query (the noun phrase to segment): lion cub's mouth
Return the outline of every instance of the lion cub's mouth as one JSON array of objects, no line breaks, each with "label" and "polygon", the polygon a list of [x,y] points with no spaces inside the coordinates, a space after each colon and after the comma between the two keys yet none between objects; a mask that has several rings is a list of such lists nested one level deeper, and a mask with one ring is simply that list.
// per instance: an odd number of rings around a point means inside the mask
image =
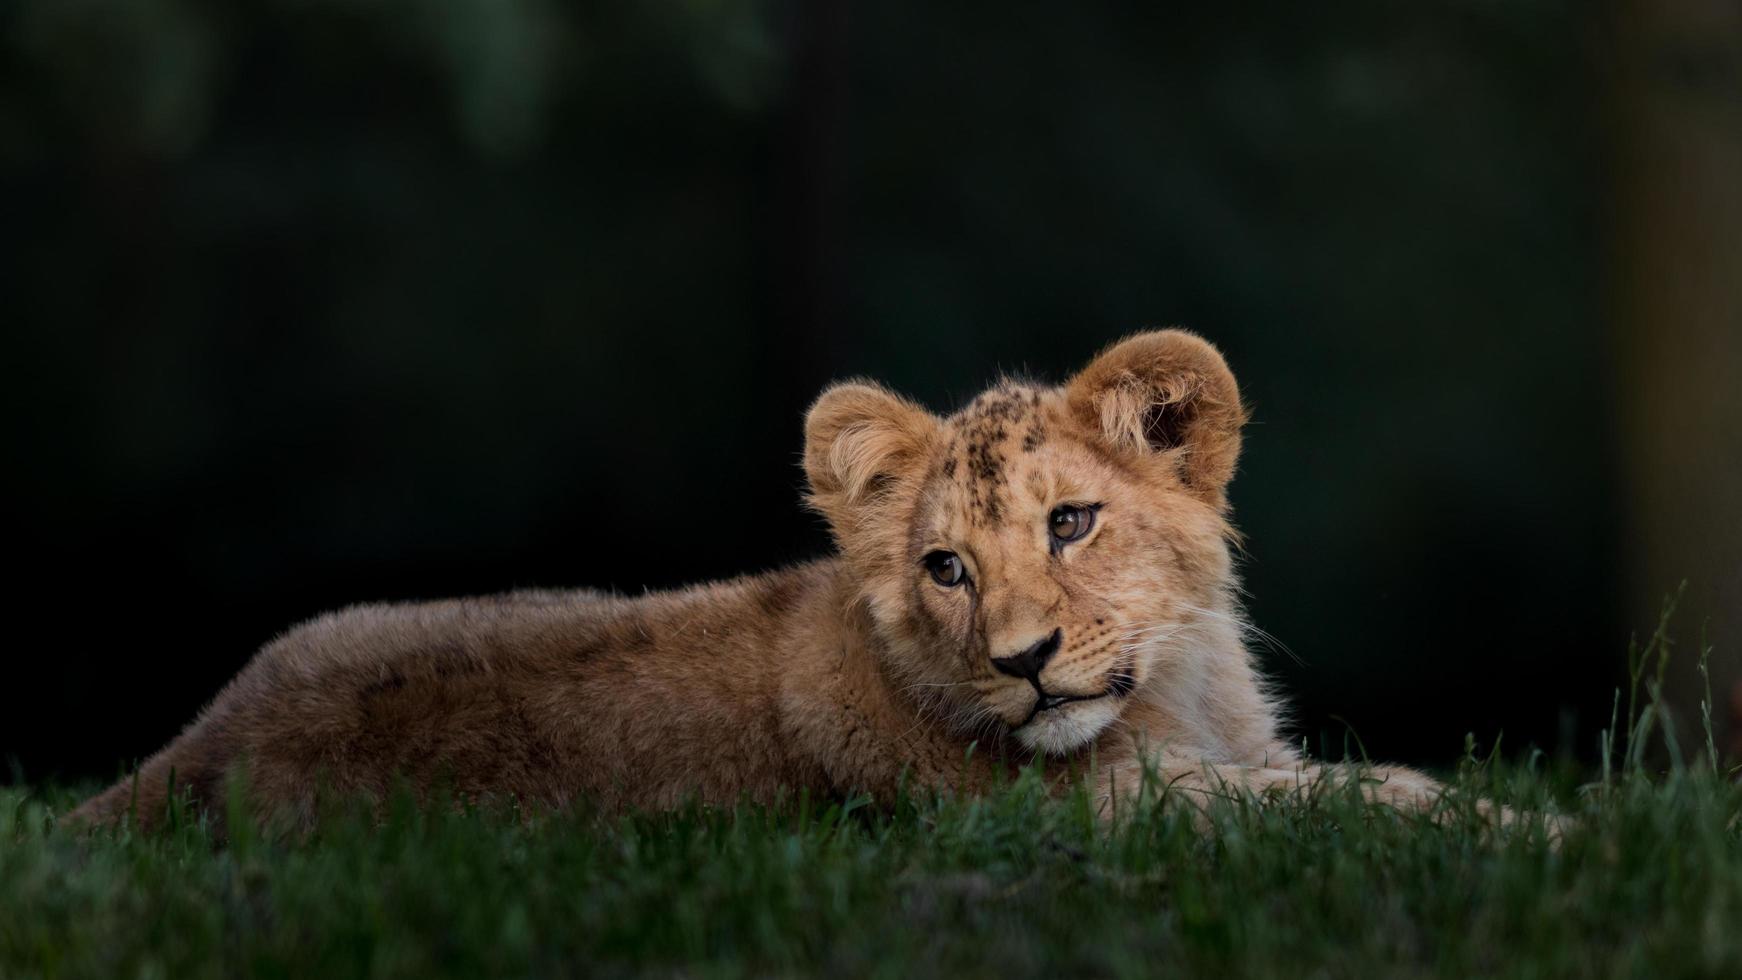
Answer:
[{"label": "lion cub's mouth", "polygon": [[1031,710],[1017,728],[1027,725],[1043,712],[1051,711],[1072,703],[1100,700],[1111,695],[1111,690],[1092,695],[1060,695],[1040,692]]},{"label": "lion cub's mouth", "polygon": [[1037,697],[1027,716],[1013,728],[1019,729],[1027,725],[1044,712],[1052,711],[1073,703],[1096,701],[1110,697],[1122,698],[1131,694],[1136,685],[1136,679],[1129,670],[1118,670],[1109,677],[1106,689],[1096,694],[1080,695],[1065,695],[1050,693],[1042,688],[1037,678],[1030,678],[1029,682],[1034,689]]}]

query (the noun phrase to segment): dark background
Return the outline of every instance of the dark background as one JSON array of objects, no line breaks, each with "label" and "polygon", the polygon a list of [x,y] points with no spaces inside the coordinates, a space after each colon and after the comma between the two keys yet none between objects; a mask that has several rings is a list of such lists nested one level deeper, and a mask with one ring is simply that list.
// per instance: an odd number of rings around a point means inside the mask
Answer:
[{"label": "dark background", "polygon": [[[1234,494],[1252,616],[1299,656],[1264,655],[1298,708],[1299,732],[1340,752],[1345,718],[1375,756],[1445,765],[1466,735],[1592,757],[1630,633],[1682,576],[1703,589],[1739,565],[1709,513],[1686,507],[1642,454],[1668,437],[1629,429],[1635,340],[1673,320],[1653,306],[1650,221],[1651,119],[1688,111],[1724,154],[1736,134],[1737,61],[1724,30],[1641,35],[1619,9],[1570,2],[1283,5],[1265,12],[1039,6],[953,12],[947,5],[721,2],[572,5],[536,0],[83,0],[17,0],[0,6],[0,229],[13,576],[0,750],[26,778],[107,776],[163,743],[265,639],[334,605],[555,585],[656,588],[765,568],[825,551],[827,534],[798,504],[801,411],[829,379],[867,374],[947,411],[1008,369],[1061,380],[1109,340],[1145,326],[1188,325],[1223,346],[1256,413]],[[1639,558],[1653,498],[1709,552]],[[1680,401],[1665,427],[1730,439],[1742,412]],[[1736,211],[1699,202],[1670,218],[1715,223],[1721,264]],[[1736,327],[1719,274],[1710,278],[1719,336]],[[1722,386],[1678,372],[1669,393]],[[1710,369],[1715,348],[1694,343],[1683,361]]]}]

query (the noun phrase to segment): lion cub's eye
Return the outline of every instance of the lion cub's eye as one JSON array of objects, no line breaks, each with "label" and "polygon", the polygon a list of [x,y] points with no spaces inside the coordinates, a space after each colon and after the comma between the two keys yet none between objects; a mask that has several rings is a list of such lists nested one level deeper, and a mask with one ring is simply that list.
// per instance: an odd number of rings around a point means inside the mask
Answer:
[{"label": "lion cub's eye", "polygon": [[923,563],[937,583],[945,587],[954,587],[961,584],[966,578],[965,569],[959,557],[955,553],[946,551],[935,551],[925,556]]},{"label": "lion cub's eye", "polygon": [[1062,505],[1053,509],[1049,517],[1049,529],[1054,541],[1061,543],[1069,542],[1082,538],[1093,527],[1095,519],[1095,508],[1076,505]]}]

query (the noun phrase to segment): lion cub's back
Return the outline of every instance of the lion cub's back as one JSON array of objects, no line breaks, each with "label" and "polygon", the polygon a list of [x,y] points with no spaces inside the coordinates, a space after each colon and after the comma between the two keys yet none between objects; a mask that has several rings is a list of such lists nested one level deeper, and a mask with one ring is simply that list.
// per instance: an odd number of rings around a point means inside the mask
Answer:
[{"label": "lion cub's back", "polygon": [[269,808],[310,813],[316,786],[385,794],[400,777],[425,787],[441,782],[460,792],[508,791],[533,796],[561,796],[555,746],[525,710],[530,693],[560,686],[565,666],[596,650],[621,599],[590,590],[517,592],[497,596],[415,603],[359,605],[317,616],[266,644],[184,732],[142,766],[136,780],[126,779],[83,805],[73,816],[88,822],[113,820],[132,810],[148,825],[161,810],[172,774],[177,790],[208,806],[221,800],[228,773],[245,763],[252,796]]},{"label": "lion cub's back", "polygon": [[244,672],[260,669],[263,680],[294,686],[307,681],[342,692],[348,679],[361,685],[479,672],[526,669],[541,658],[560,656],[572,648],[587,646],[611,617],[614,605],[624,601],[594,590],[530,590],[489,596],[419,602],[361,604],[322,614],[292,628],[262,648]]},{"label": "lion cub's back", "polygon": [[358,606],[323,615],[293,629],[261,651],[213,707],[213,717],[232,716],[265,792],[275,774],[302,788],[317,774],[343,787],[384,791],[388,780],[401,775],[421,784],[438,777],[453,780],[456,789],[486,790],[502,784],[535,793],[545,787],[523,785],[550,777],[555,749],[524,708],[531,697],[563,687],[607,629],[617,600],[600,592],[533,592],[433,602]]}]

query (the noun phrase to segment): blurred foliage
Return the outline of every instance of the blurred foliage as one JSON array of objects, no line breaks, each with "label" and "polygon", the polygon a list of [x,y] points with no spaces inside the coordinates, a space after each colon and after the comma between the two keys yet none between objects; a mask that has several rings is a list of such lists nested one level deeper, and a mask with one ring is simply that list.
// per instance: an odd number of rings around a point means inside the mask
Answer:
[{"label": "blurred foliage", "polygon": [[[100,771],[154,747],[271,632],[331,604],[561,583],[642,589],[762,567],[826,548],[826,536],[797,506],[799,417],[829,377],[871,374],[946,410],[1005,369],[1061,378],[1107,340],[1144,325],[1189,324],[1225,347],[1257,412],[1236,494],[1253,616],[1297,653],[1268,661],[1299,700],[1305,734],[1340,739],[1343,716],[1383,755],[1443,759],[1465,729],[1589,753],[1619,662],[1611,434],[1601,335],[1600,156],[1589,11],[1574,2],[1355,2],[1326,7],[957,10],[921,4],[565,4],[550,0],[16,0],[0,9],[0,169],[10,451],[22,497],[28,606],[83,624],[62,655],[31,664],[41,702],[0,722],[0,747],[36,770]],[[111,724],[49,744],[44,720],[96,710]]]},{"label": "blurred foliage", "polygon": [[[314,80],[336,83],[369,71],[393,70],[434,86],[449,105],[451,129],[481,156],[519,157],[537,151],[550,115],[550,101],[586,83],[601,40],[653,41],[687,53],[698,79],[725,105],[752,111],[766,100],[776,62],[763,4],[692,1],[658,9],[649,4],[627,12],[629,23],[615,22],[605,13],[547,0],[247,0],[237,5],[176,0],[17,0],[13,14],[17,56],[31,81],[41,85],[45,110],[70,128],[69,137],[115,152],[174,158],[194,153],[211,137],[214,111],[232,85],[245,81],[251,45],[272,34],[289,56],[304,62]],[[373,66],[346,64],[353,59],[376,60]]]}]

